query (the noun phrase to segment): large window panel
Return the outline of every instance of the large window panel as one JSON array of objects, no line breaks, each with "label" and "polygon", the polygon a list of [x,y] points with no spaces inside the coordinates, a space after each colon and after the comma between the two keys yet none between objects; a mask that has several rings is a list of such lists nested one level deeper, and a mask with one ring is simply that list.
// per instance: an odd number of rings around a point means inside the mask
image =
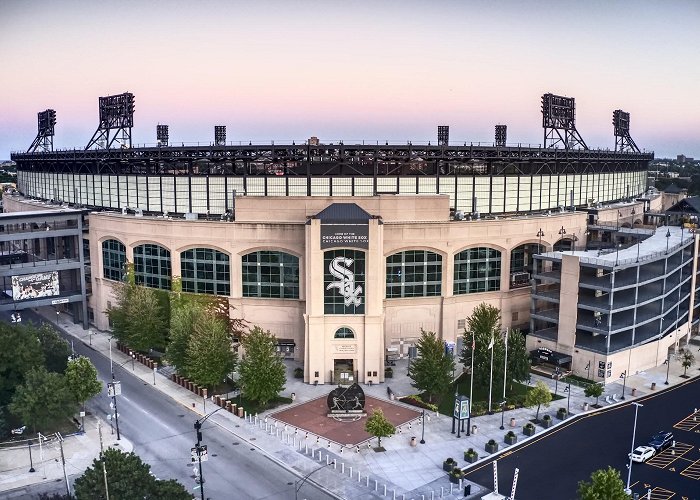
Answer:
[{"label": "large window panel", "polygon": [[182,281],[183,292],[202,293],[217,295],[230,295],[230,260],[228,254],[209,248],[196,248],[185,251],[181,255]]},{"label": "large window panel", "polygon": [[455,255],[454,278],[453,294],[458,295],[472,293],[495,291],[500,291],[501,252],[492,248],[482,247],[478,247],[465,250]]},{"label": "large window panel", "polygon": [[442,268],[442,256],[433,252],[422,250],[410,250],[390,255],[386,260],[386,298],[441,296]]},{"label": "large window panel", "polygon": [[122,281],[124,272],[124,268],[126,260],[126,248],[120,241],[112,239],[102,241],[103,263],[103,274],[104,278],[117,281]]},{"label": "large window panel", "polygon": [[172,277],[171,264],[171,254],[169,250],[159,245],[153,244],[143,244],[134,248],[134,272],[136,284],[166,290],[170,290]]},{"label": "large window panel", "polygon": [[242,285],[244,297],[275,298],[299,299],[299,258],[287,253],[276,251],[259,251],[242,256]]}]

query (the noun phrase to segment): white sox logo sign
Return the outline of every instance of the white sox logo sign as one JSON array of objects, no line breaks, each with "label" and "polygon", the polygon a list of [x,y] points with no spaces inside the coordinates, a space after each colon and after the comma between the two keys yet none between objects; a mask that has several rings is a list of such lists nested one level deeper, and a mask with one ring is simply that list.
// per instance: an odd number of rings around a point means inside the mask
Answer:
[{"label": "white sox logo sign", "polygon": [[362,286],[355,286],[355,273],[348,268],[354,263],[353,259],[345,257],[335,257],[329,265],[329,273],[339,280],[329,283],[326,289],[338,288],[339,292],[344,298],[344,304],[346,307],[352,305],[359,306],[363,303],[360,295],[362,292]]}]

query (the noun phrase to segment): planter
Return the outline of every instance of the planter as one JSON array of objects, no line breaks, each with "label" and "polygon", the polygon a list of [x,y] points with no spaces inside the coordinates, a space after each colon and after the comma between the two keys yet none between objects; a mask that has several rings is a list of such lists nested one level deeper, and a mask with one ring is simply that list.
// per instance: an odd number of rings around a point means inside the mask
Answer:
[{"label": "planter", "polygon": [[393,378],[393,370],[389,369],[386,369],[385,372],[385,378]]},{"label": "planter", "polygon": [[472,453],[464,452],[464,460],[469,463],[475,463],[479,458],[477,453],[475,452]]},{"label": "planter", "polygon": [[549,419],[545,419],[541,420],[540,425],[544,428],[546,429],[552,426],[553,424],[553,422],[550,417]]},{"label": "planter", "polygon": [[455,461],[451,459],[448,459],[443,462],[443,470],[448,473],[452,471],[453,468],[457,465]]},{"label": "planter", "polygon": [[522,431],[524,435],[528,436],[532,436],[536,433],[536,429],[535,426],[524,426]]},{"label": "planter", "polygon": [[568,414],[566,410],[559,409],[556,415],[557,419],[561,420],[565,420],[567,418]]},{"label": "planter", "polygon": [[[464,477],[462,472],[460,470],[459,474],[450,473],[449,476],[449,481],[454,484],[459,484],[460,480]],[[455,469],[458,470],[460,469]]]},{"label": "planter", "polygon": [[506,434],[504,437],[504,442],[509,445],[512,445],[516,443],[517,441],[517,436],[514,434]]},{"label": "planter", "polygon": [[488,442],[485,445],[485,451],[491,454],[496,453],[498,450],[498,443],[492,442],[494,443]]},{"label": "planter", "polygon": [[411,437],[410,444],[411,447],[416,447],[417,445],[417,441],[416,437]]},{"label": "planter", "polygon": [[515,418],[511,418],[510,421],[510,427],[516,427],[516,422]]}]

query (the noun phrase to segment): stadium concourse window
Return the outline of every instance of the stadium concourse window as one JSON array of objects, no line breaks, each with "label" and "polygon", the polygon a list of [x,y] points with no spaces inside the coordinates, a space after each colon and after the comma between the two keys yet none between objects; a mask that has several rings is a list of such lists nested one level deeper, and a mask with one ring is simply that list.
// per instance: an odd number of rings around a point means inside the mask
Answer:
[{"label": "stadium concourse window", "polygon": [[143,244],[134,248],[134,271],[136,284],[158,289],[171,290],[171,255],[170,251],[163,247],[155,244]]},{"label": "stadium concourse window", "polygon": [[441,296],[442,268],[442,256],[433,252],[421,250],[410,250],[390,255],[386,260],[386,298]]},{"label": "stadium concourse window", "polygon": [[524,244],[515,248],[511,251],[510,274],[510,288],[522,288],[530,285],[530,278],[534,272],[534,255],[544,252],[544,244],[541,248],[538,244]]},{"label": "stadium concourse window", "polygon": [[287,253],[276,251],[259,251],[242,256],[243,297],[277,298],[294,299],[299,299],[299,258]]},{"label": "stadium concourse window", "polygon": [[117,281],[122,281],[124,272],[124,268],[126,260],[126,248],[120,241],[112,239],[102,241],[103,263],[103,274],[104,278]]},{"label": "stadium concourse window", "polygon": [[457,295],[483,292],[496,291],[500,290],[501,252],[494,249],[483,247],[478,247],[465,250],[455,255],[454,280],[453,294]]},{"label": "stadium concourse window", "polygon": [[182,286],[183,292],[212,294],[215,295],[230,295],[230,259],[227,254],[210,248],[194,248],[181,253]]},{"label": "stadium concourse window", "polygon": [[347,327],[342,327],[335,331],[334,338],[337,339],[354,339],[355,337],[354,331]]}]

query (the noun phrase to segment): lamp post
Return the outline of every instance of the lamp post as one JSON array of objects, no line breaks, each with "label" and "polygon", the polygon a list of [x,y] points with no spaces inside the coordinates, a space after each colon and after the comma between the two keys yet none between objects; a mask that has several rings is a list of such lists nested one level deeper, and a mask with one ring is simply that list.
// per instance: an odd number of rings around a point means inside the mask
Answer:
[{"label": "lamp post", "polygon": [[667,241],[666,252],[664,253],[668,254],[669,246],[669,240],[671,236],[670,229],[667,229],[666,237]]},{"label": "lamp post", "polygon": [[570,407],[571,387],[571,383],[569,379],[567,386],[564,390],[567,394],[567,415],[570,415]]},{"label": "lamp post", "polygon": [[506,403],[508,401],[504,400],[500,403],[502,416],[501,421],[500,430],[504,430],[504,414]]},{"label": "lamp post", "polygon": [[35,472],[35,468],[33,466],[32,453],[31,449],[32,441],[31,439],[28,440],[28,444],[30,463],[30,467],[29,472],[31,473]]},{"label": "lamp post", "polygon": [[626,370],[621,373],[620,378],[623,379],[623,389],[621,399],[624,400],[625,398],[626,379],[627,376],[626,371]]},{"label": "lamp post", "polygon": [[[561,228],[558,233],[561,237],[560,239],[563,241],[565,234],[566,236],[566,231],[564,227],[562,225]],[[573,246],[573,241],[572,244]]]},{"label": "lamp post", "polygon": [[591,361],[589,360],[586,366],[587,374],[587,380],[590,380],[590,375]]},{"label": "lamp post", "polygon": [[475,334],[476,333],[472,332],[472,342],[471,357],[470,380],[470,398],[469,402],[470,408],[470,416],[472,411],[473,390],[474,370],[474,361],[475,339]]},{"label": "lamp post", "polygon": [[559,367],[557,367],[556,366],[554,375],[555,383],[555,391],[554,395],[556,396],[558,391],[558,381],[561,375],[561,371]]},{"label": "lamp post", "polygon": [[620,211],[618,209],[617,216],[617,228],[619,231],[620,225],[619,220],[622,215]]},{"label": "lamp post", "polygon": [[420,444],[425,444],[424,436],[425,424],[425,409],[423,409],[422,412],[421,422],[422,424],[422,434],[420,442]]},{"label": "lamp post", "polygon": [[622,245],[621,243],[617,243],[616,246],[616,259],[615,264],[617,267],[619,260],[619,249],[620,249]]},{"label": "lamp post", "polygon": [[636,431],[637,418],[638,408],[644,406],[641,404],[636,402],[632,402],[633,405],[635,405],[635,414],[633,430],[631,449],[629,460],[628,469],[627,485],[625,491],[629,495],[631,494],[630,481],[631,483],[632,460],[632,454],[634,451],[634,446]]},{"label": "lamp post", "polygon": [[539,238],[538,253],[541,253],[542,251],[542,238],[545,234],[542,229],[541,227],[536,235]]},{"label": "lamp post", "polygon": [[669,379],[670,359],[670,353],[669,355],[668,353],[667,358],[664,362],[667,366],[667,368],[666,379],[664,383],[665,385],[669,385]]},{"label": "lamp post", "polygon": [[300,480],[295,481],[295,499],[298,499],[298,493],[303,485],[310,476],[316,472],[324,468],[335,464],[335,459],[329,463],[321,466],[314,470],[309,473]]},{"label": "lamp post", "polygon": [[201,458],[202,454],[201,442],[202,438],[201,428],[203,423],[212,415],[222,409],[222,407],[218,407],[218,408],[205,416],[201,421],[197,419],[194,424],[194,428],[196,433],[197,441],[196,446],[196,450],[198,459],[200,486],[201,500],[205,500],[204,491],[204,480],[202,470],[202,462]]},{"label": "lamp post", "polygon": [[135,354],[134,352],[130,350],[129,352],[132,359],[132,371],[135,371],[135,363],[134,365],[136,355]]}]

